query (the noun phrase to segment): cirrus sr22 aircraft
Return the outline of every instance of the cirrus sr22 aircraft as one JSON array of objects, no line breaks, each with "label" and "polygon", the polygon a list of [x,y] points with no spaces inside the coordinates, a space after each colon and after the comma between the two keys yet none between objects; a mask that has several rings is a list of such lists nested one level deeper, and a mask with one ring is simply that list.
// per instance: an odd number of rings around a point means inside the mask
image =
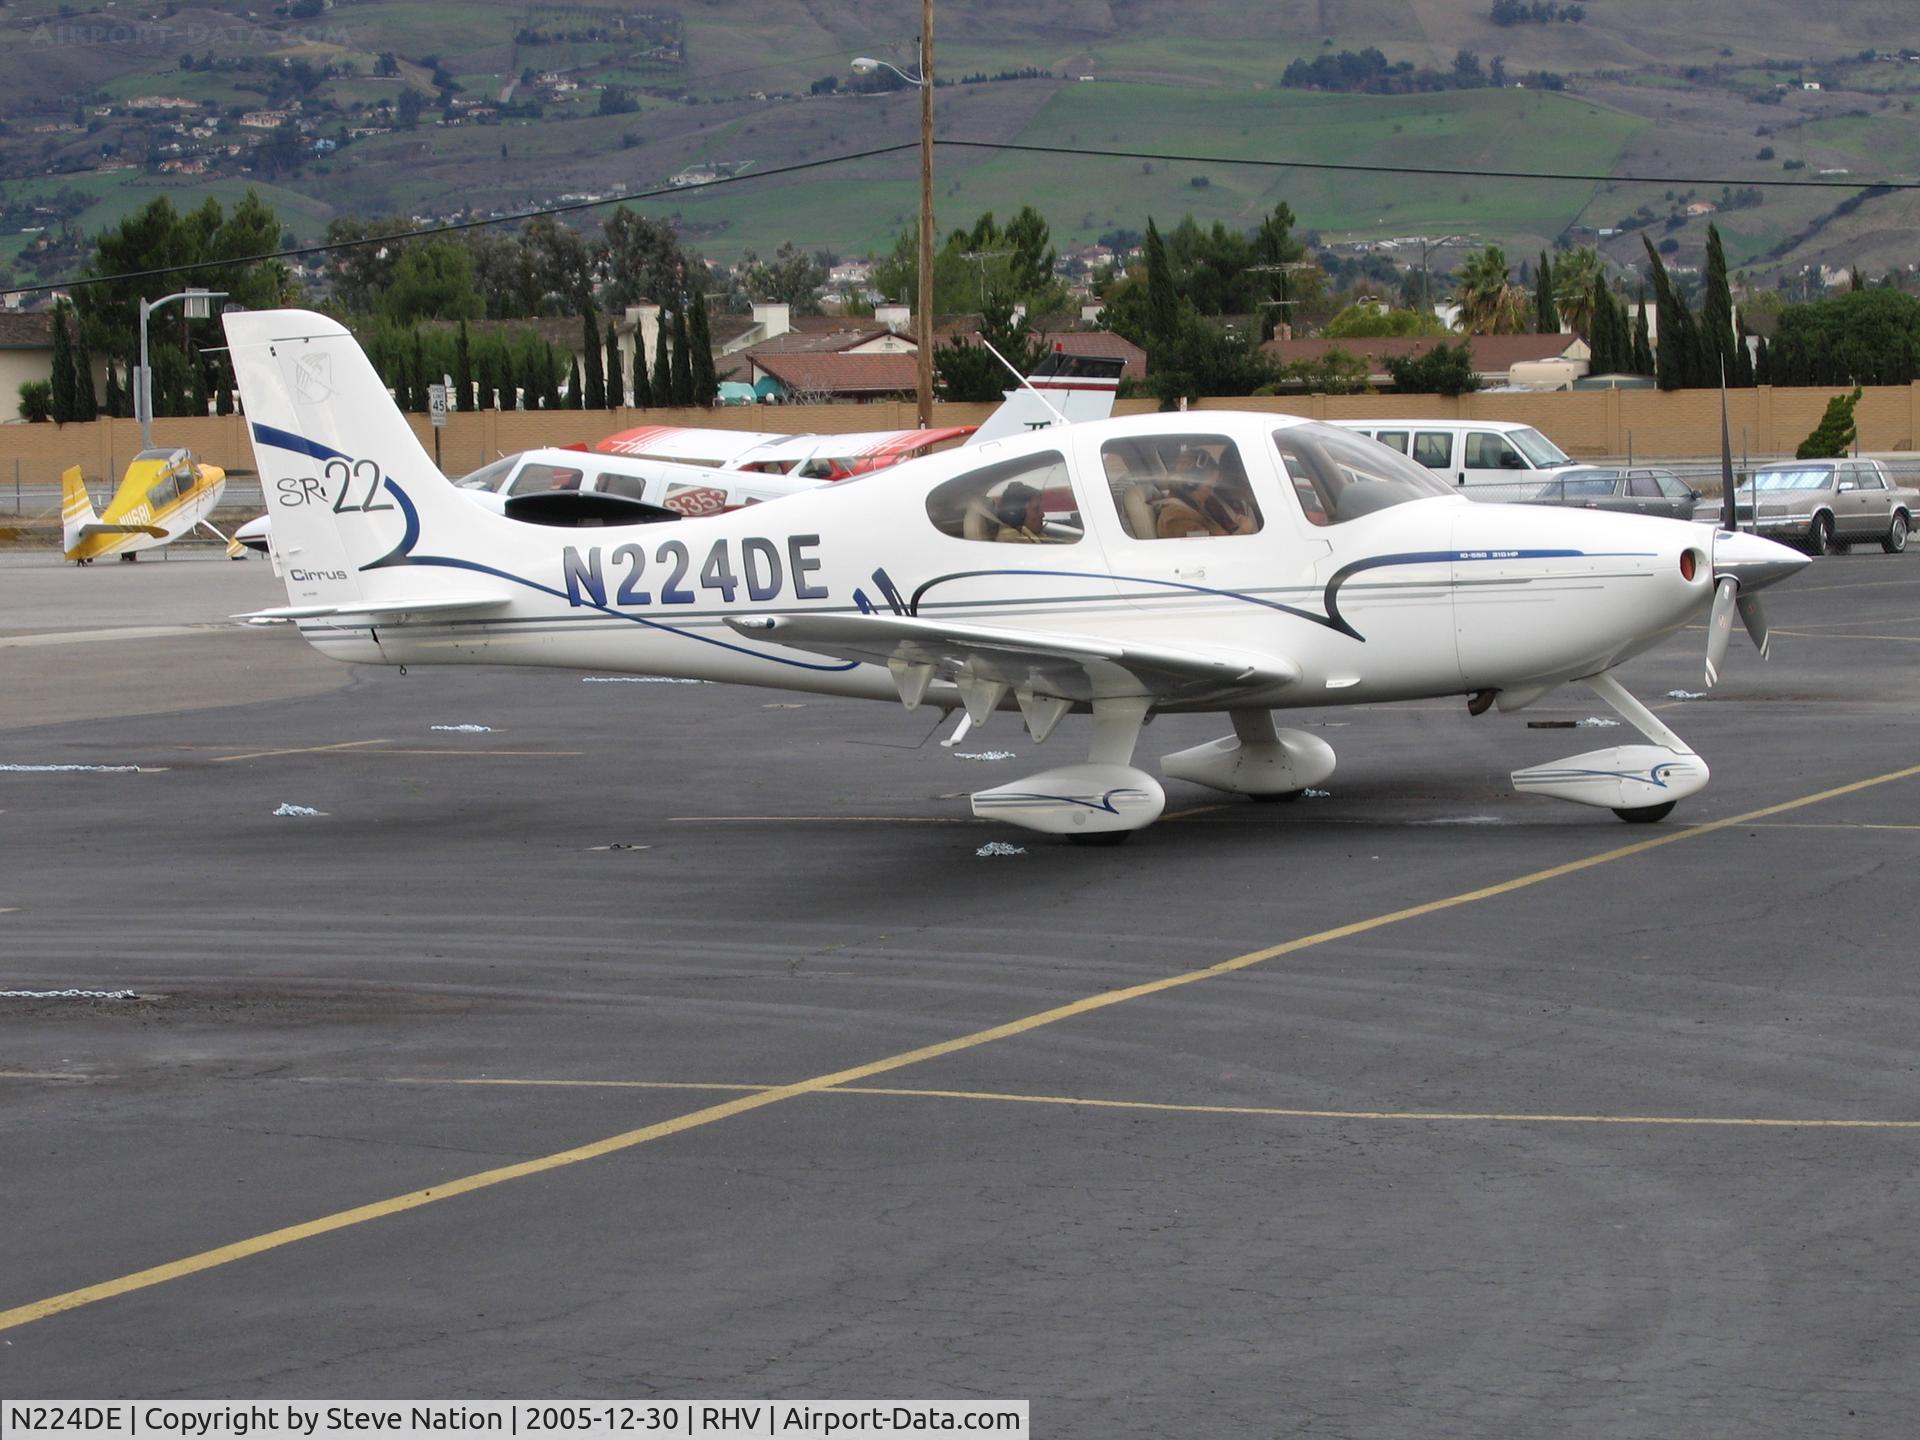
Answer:
[{"label": "cirrus sr22 aircraft", "polygon": [[1275,724],[1273,711],[1463,695],[1474,713],[1518,710],[1570,680],[1590,686],[1645,738],[1513,772],[1516,788],[1655,821],[1707,783],[1708,766],[1615,679],[1614,668],[1709,612],[1708,681],[1719,667],[1736,608],[1764,654],[1767,630],[1756,593],[1808,563],[1801,554],[1752,535],[1645,517],[1470,502],[1394,451],[1345,431],[1285,416],[1211,411],[1139,416],[1044,430],[915,460],[874,475],[717,516],[580,531],[524,524],[468,504],[434,468],[351,335],[326,316],[283,310],[228,314],[224,322],[282,555],[290,604],[261,614],[290,621],[323,654],[348,662],[506,664],[598,668],[965,709],[976,724],[1016,706],[1035,742],[1045,742],[1069,713],[1091,713],[1087,758],[973,795],[974,814],[1087,842],[1114,842],[1156,820],[1166,801],[1160,781],[1133,763],[1143,723],[1155,713],[1222,713],[1231,733],[1160,759],[1165,775],[1260,799],[1291,796],[1331,775],[1336,757],[1321,738]]}]

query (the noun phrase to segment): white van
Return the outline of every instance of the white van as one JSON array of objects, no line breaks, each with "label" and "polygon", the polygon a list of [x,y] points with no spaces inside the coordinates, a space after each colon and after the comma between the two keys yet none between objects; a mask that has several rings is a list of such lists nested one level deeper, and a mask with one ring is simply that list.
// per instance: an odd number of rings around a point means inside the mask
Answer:
[{"label": "white van", "polygon": [[1337,426],[1362,433],[1407,455],[1417,463],[1442,475],[1458,487],[1504,487],[1485,498],[1528,499],[1541,482],[1555,478],[1559,471],[1577,464],[1532,426],[1507,422],[1371,419],[1331,421]]}]

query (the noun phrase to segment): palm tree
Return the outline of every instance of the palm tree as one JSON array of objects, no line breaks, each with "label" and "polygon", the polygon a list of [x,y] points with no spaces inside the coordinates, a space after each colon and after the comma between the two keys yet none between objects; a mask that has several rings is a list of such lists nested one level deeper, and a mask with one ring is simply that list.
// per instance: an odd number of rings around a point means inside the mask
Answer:
[{"label": "palm tree", "polygon": [[1510,283],[1505,256],[1498,246],[1489,244],[1485,249],[1469,253],[1456,277],[1455,298],[1461,308],[1460,327],[1469,334],[1521,333],[1533,309],[1533,300],[1524,288]]},{"label": "palm tree", "polygon": [[1596,248],[1582,247],[1565,253],[1555,268],[1555,296],[1560,316],[1576,334],[1590,341],[1593,318],[1592,300],[1595,277],[1602,272],[1602,264]]}]

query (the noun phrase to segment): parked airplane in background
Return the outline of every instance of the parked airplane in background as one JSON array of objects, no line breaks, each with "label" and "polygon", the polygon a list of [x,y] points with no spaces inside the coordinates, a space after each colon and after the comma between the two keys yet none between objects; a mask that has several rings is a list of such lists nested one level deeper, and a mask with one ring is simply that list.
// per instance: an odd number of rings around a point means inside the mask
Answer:
[{"label": "parked airplane in background", "polygon": [[1514,772],[1516,787],[1653,821],[1708,782],[1707,764],[1621,686],[1614,669],[1710,610],[1709,671],[1722,656],[1735,608],[1764,649],[1766,630],[1757,592],[1808,564],[1806,556],[1755,536],[1636,516],[1472,503],[1407,458],[1344,430],[1282,416],[1217,411],[1134,416],[988,442],[764,505],[670,525],[567,532],[516,523],[463,500],[437,472],[350,334],[326,316],[285,310],[222,317],[283,555],[289,605],[271,610],[334,659],[390,664],[467,663],[594,667],[966,709],[976,724],[1016,706],[1039,743],[1070,713],[1091,713],[1088,759],[973,795],[975,814],[1077,839],[1113,841],[1154,821],[1166,803],[1159,781],[1131,763],[1144,722],[1157,712],[1224,713],[1232,733],[1161,759],[1166,775],[1262,799],[1296,794],[1332,774],[1335,754],[1320,736],[1275,725],[1272,710],[1464,695],[1471,713],[1519,710],[1571,680],[1589,685],[1646,738]]},{"label": "parked airplane in background", "polygon": [[97,515],[78,466],[63,471],[63,557],[81,565],[111,554],[131,562],[142,552],[171,542],[200,525],[227,543],[229,555],[237,558],[244,553],[235,541],[217,531],[208,521],[224,490],[227,476],[221,467],[194,462],[185,450],[151,449],[136,454],[105,513]]},{"label": "parked airplane in background", "polygon": [[594,442],[594,451],[685,464],[830,481],[866,474],[930,454],[958,439],[970,446],[1035,429],[1110,416],[1124,363],[1117,357],[1076,355],[1059,342],[1024,379],[1014,372],[1017,387],[1004,393],[1003,403],[982,426],[836,434],[767,433],[691,427],[642,426]]}]

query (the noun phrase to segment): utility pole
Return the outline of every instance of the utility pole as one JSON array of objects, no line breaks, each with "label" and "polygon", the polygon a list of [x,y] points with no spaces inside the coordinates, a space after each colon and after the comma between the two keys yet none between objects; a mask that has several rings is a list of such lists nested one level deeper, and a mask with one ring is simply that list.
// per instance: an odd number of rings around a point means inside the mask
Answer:
[{"label": "utility pole", "polygon": [[934,73],[932,0],[922,0],[922,29],[920,47],[921,159],[921,194],[919,243],[919,303],[920,319],[916,350],[918,426],[924,430],[932,426],[934,322],[933,309],[933,107]]}]

